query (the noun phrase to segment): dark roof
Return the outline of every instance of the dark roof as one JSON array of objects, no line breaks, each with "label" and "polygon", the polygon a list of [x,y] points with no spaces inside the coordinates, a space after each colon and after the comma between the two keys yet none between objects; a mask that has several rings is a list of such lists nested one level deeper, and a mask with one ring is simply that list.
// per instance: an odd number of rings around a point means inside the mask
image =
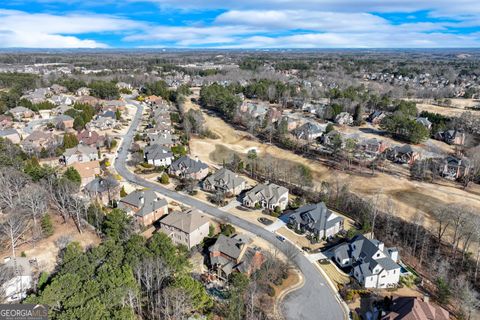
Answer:
[{"label": "dark roof", "polygon": [[305,205],[288,214],[288,218],[295,221],[295,222],[308,227],[310,229],[319,231],[326,230],[334,226],[339,222],[343,221],[344,219],[338,216],[333,213],[327,208],[323,202],[320,203]]},{"label": "dark roof", "polygon": [[220,252],[235,260],[239,258],[242,251],[242,249],[245,244],[242,240],[232,237],[228,237],[222,234],[220,234],[217,240],[214,245],[212,245],[209,249],[210,252]]},{"label": "dark roof", "polygon": [[180,170],[183,171],[188,174],[192,173],[196,173],[204,169],[208,168],[208,165],[203,162],[199,160],[195,160],[187,156],[183,156],[175,161],[171,164],[171,168],[176,171]]},{"label": "dark roof", "polygon": [[85,189],[90,192],[101,193],[108,191],[109,187],[111,189],[115,188],[120,185],[119,184],[114,178],[107,178],[97,177],[85,186]]}]

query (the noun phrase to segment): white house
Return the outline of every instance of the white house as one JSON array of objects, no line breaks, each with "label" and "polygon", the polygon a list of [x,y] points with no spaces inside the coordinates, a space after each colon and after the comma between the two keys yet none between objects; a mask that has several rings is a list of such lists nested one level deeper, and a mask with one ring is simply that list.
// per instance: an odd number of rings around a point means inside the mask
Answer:
[{"label": "white house", "polygon": [[171,164],[174,159],[173,153],[169,151],[161,145],[157,144],[154,144],[149,146],[145,147],[144,151],[144,155],[145,161],[150,164],[156,166],[167,166],[171,165]]},{"label": "white house", "polygon": [[255,207],[258,203],[261,207],[266,209],[273,210],[278,206],[281,210],[285,209],[288,203],[288,196],[289,192],[287,188],[272,183],[268,184],[259,184],[245,194],[243,201],[243,205],[249,207]]},{"label": "white house", "polygon": [[6,276],[5,282],[1,285],[7,302],[15,302],[23,299],[26,297],[27,293],[33,286],[33,271],[27,258],[19,257],[14,258],[6,258],[4,264],[0,266],[0,272]]},{"label": "white house", "polygon": [[362,285],[366,288],[383,288],[394,287],[399,283],[401,267],[397,263],[399,259],[397,248],[385,248],[383,243],[374,239],[371,240],[359,234],[346,243],[335,248],[333,260],[342,268],[351,267],[351,275]]},{"label": "white house", "polygon": [[62,160],[67,166],[76,162],[86,162],[98,160],[98,153],[96,149],[86,145],[80,144],[72,148],[66,149],[62,156]]}]

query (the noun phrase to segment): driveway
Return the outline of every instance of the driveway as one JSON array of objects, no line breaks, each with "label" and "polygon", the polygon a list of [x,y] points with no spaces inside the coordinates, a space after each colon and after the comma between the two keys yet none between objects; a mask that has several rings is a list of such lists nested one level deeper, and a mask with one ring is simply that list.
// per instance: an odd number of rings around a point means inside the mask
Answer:
[{"label": "driveway", "polygon": [[146,180],[134,174],[127,169],[126,162],[129,147],[132,143],[135,130],[139,124],[143,110],[143,105],[135,101],[127,101],[138,108],[127,133],[124,137],[121,150],[115,163],[115,169],[127,181],[153,190],[176,201],[203,211],[208,214],[244,229],[267,241],[288,256],[294,264],[298,267],[305,277],[305,284],[300,288],[288,294],[282,302],[282,310],[287,320],[316,320],[320,319],[331,320],[341,320],[346,318],[345,310],[340,303],[338,295],[327,283],[326,279],[302,252],[292,244],[287,241],[283,242],[277,239],[275,234],[266,230],[260,226],[250,222],[189,196],[168,189],[160,185]]},{"label": "driveway", "polygon": [[274,232],[286,225],[287,224],[283,221],[279,219],[278,218],[275,222],[270,225],[266,226],[265,229],[270,232]]}]

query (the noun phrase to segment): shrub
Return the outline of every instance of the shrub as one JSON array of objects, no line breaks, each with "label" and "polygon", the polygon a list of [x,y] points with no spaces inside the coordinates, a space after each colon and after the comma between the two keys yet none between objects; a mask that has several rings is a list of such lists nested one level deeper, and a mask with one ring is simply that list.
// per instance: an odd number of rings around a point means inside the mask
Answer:
[{"label": "shrub", "polygon": [[52,235],[54,231],[53,224],[49,215],[47,214],[43,216],[41,220],[41,226],[42,232],[45,237],[48,237]]},{"label": "shrub", "polygon": [[169,184],[169,178],[168,174],[165,173],[165,172],[161,175],[160,179],[160,183],[165,185],[168,184]]}]

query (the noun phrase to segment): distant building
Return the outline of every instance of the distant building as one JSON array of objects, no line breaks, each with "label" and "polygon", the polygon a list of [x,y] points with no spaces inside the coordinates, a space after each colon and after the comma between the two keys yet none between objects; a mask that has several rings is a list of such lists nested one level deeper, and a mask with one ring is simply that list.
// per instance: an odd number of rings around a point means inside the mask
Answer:
[{"label": "distant building", "polygon": [[6,139],[10,140],[11,142],[16,144],[20,143],[21,139],[19,134],[17,130],[12,128],[7,128],[9,129],[1,130],[0,131],[0,137]]},{"label": "distant building", "polygon": [[100,135],[95,131],[85,129],[83,130],[77,134],[77,138],[80,144],[86,145],[95,148],[103,147],[105,143],[105,139],[106,139],[104,135]]},{"label": "distant building", "polygon": [[375,125],[380,124],[383,119],[384,118],[385,118],[387,114],[385,112],[381,111],[374,111],[368,116],[367,121],[368,121]]},{"label": "distant building", "polygon": [[375,157],[380,154],[381,154],[388,148],[388,144],[385,141],[376,139],[377,138],[371,138],[373,139],[368,139],[364,140],[357,144],[357,149],[362,153],[370,157]]},{"label": "distant building", "polygon": [[466,158],[459,158],[452,156],[448,156],[440,162],[439,169],[440,169],[440,173],[444,178],[452,180],[460,179],[469,173],[470,169],[470,161]]},{"label": "distant building", "polygon": [[8,113],[12,115],[14,119],[18,120],[18,121],[22,120],[26,118],[31,118],[34,116],[34,112],[31,110],[22,106],[18,106],[9,110]]},{"label": "distant building", "polygon": [[189,250],[202,242],[205,237],[209,237],[210,219],[202,212],[197,209],[189,209],[183,212],[172,212],[162,219],[160,221],[160,231],[168,235],[176,245],[185,245]]},{"label": "distant building", "polygon": [[429,130],[430,130],[432,126],[432,122],[426,117],[418,117],[417,119],[416,117],[416,122],[422,124],[423,126]]},{"label": "distant building", "polygon": [[407,145],[399,146],[395,146],[392,148],[387,150],[387,158],[391,161],[402,164],[406,164],[411,165],[420,157],[419,153],[413,150],[413,149],[410,145],[406,144]]},{"label": "distant building", "polygon": [[435,134],[435,139],[443,141],[451,145],[463,145],[465,144],[466,136],[465,132],[462,130],[447,130],[445,131],[439,132]]},{"label": "distant building", "polygon": [[347,112],[342,112],[336,116],[334,122],[340,125],[352,125],[353,123],[353,118],[351,114]]}]

